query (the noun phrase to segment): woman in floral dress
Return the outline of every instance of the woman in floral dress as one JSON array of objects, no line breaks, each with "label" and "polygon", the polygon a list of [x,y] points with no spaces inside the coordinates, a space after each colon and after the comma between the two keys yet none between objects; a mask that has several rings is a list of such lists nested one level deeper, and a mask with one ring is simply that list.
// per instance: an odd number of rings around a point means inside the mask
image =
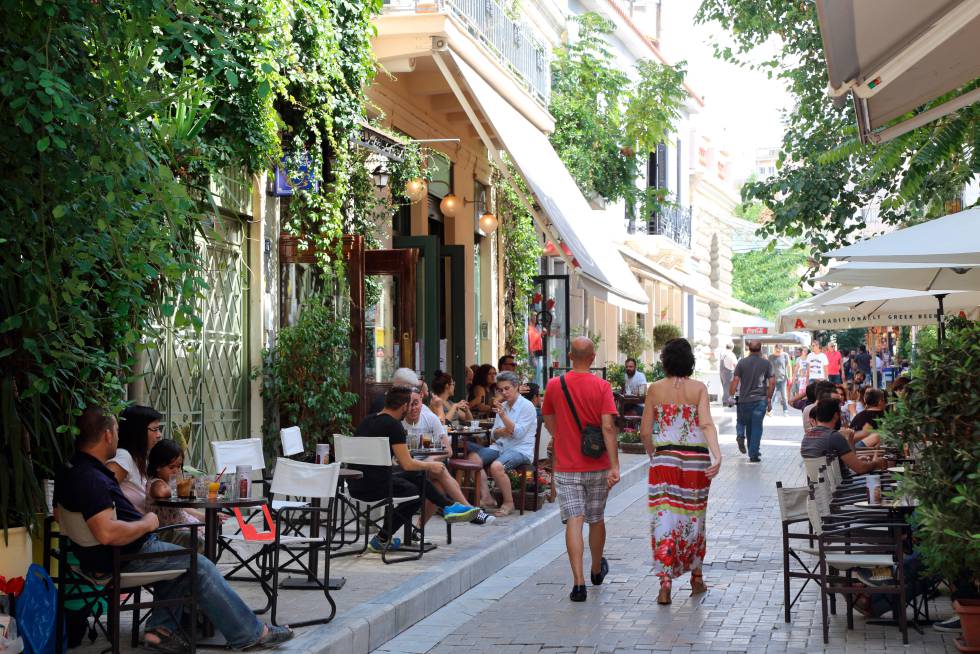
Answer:
[{"label": "woman in floral dress", "polygon": [[719,471],[722,458],[715,428],[711,416],[706,385],[689,378],[694,369],[695,360],[689,341],[681,338],[669,341],[663,348],[661,359],[667,377],[648,386],[640,434],[651,461],[649,473],[649,501],[654,569],[661,582],[658,604],[671,604],[671,580],[689,571],[691,575],[692,595],[707,591],[701,569],[706,547],[705,534],[705,519],[710,481]]}]

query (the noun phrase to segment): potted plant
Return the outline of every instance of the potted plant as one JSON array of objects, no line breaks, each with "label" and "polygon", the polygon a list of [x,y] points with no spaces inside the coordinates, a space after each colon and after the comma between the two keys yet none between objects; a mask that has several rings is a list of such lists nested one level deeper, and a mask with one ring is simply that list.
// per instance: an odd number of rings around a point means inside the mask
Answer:
[{"label": "potted plant", "polygon": [[640,438],[639,432],[633,429],[629,429],[621,431],[618,437],[619,450],[624,453],[639,454],[643,454],[645,450]]},{"label": "potted plant", "polygon": [[[946,340],[920,349],[906,394],[886,416],[880,427],[887,441],[905,447],[915,460],[900,480],[899,491],[920,502],[913,516],[918,542],[917,548],[929,572],[940,576],[964,590],[964,586],[980,587],[980,365],[980,324],[959,318],[949,320]],[[980,648],[980,601],[957,600],[953,605],[961,620],[964,638],[956,643],[963,651],[978,651],[963,648]]]}]

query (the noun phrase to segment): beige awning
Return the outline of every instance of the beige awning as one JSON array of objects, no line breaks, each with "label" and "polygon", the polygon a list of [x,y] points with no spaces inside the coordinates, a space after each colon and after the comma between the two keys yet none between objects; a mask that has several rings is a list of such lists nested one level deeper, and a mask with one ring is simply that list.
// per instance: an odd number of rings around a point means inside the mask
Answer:
[{"label": "beige awning", "polygon": [[881,132],[875,133],[900,116],[955,90],[980,77],[980,0],[815,0],[828,69],[831,94],[839,98],[850,92],[854,100],[859,133],[863,142],[882,142],[980,100],[980,89],[970,92]]}]

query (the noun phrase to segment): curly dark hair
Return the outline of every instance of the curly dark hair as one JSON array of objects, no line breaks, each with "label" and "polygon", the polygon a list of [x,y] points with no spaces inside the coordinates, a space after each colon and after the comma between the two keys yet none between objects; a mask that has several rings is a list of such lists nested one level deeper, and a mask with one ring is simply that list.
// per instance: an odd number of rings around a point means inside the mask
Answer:
[{"label": "curly dark hair", "polygon": [[474,400],[474,389],[478,386],[482,386],[489,394],[491,391],[491,385],[489,382],[490,371],[495,370],[493,366],[489,364],[482,364],[475,373],[468,396],[468,400]]},{"label": "curly dark hair", "polygon": [[695,357],[690,343],[684,338],[675,338],[666,342],[660,356],[666,376],[675,377],[688,377],[694,372],[695,364]]}]

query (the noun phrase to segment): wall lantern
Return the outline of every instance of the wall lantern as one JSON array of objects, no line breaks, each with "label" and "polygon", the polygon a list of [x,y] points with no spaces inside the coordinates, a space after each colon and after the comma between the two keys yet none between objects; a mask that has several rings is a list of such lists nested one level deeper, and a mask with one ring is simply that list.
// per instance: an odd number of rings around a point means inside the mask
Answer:
[{"label": "wall lantern", "polygon": [[458,197],[451,193],[445,195],[441,201],[439,207],[443,215],[450,218],[456,217],[462,203]]},{"label": "wall lantern", "polygon": [[494,214],[488,211],[481,215],[479,222],[480,229],[484,234],[488,236],[496,230],[498,225],[498,221]]},{"label": "wall lantern", "polygon": [[421,178],[414,178],[407,182],[404,189],[404,195],[413,203],[421,200],[427,193],[427,185],[425,180]]},{"label": "wall lantern", "polygon": [[378,165],[372,173],[375,186],[380,189],[384,188],[388,185],[390,178],[390,174],[386,168],[382,165]]}]

